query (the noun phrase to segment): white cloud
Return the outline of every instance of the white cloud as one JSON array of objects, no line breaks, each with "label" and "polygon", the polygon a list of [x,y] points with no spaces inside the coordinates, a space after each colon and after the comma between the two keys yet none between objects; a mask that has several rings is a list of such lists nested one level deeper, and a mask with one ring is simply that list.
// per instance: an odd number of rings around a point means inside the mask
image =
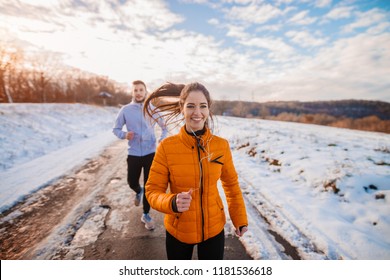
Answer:
[{"label": "white cloud", "polygon": [[[229,94],[225,89],[225,97],[232,96],[233,92],[240,93],[240,98],[251,99],[251,92],[262,93],[255,99],[259,101],[280,100],[299,100],[303,101],[322,100],[355,99],[365,99],[390,100],[390,83],[388,79],[390,75],[390,49],[386,46],[390,46],[390,33],[375,35],[366,33],[353,37],[339,40],[329,46],[323,45],[317,54],[305,57],[299,57],[286,45],[268,38],[259,38],[247,41],[250,45],[276,50],[285,47],[284,60],[279,60],[280,64],[269,64],[259,65],[257,72],[258,78],[248,79],[249,83],[234,86]],[[309,36],[309,33],[290,33],[290,36]],[[291,63],[288,63],[288,52],[290,55]]]},{"label": "white cloud", "polygon": [[274,1],[275,3],[275,5],[279,6],[283,4],[289,4],[293,2],[295,0],[278,0]]},{"label": "white cloud", "polygon": [[283,41],[283,40],[279,38],[260,37],[256,37],[254,38],[248,38],[244,40],[239,41],[243,45],[261,48],[266,49],[272,53],[274,58],[275,57],[282,58],[286,58],[293,54],[294,54],[294,49]]},{"label": "white cloud", "polygon": [[264,25],[260,26],[256,28],[256,31],[260,32],[265,31],[271,31],[275,32],[281,30],[283,28],[283,24],[279,23],[280,24]]},{"label": "white cloud", "polygon": [[309,11],[307,10],[303,10],[294,15],[289,21],[290,22],[299,25],[309,25],[315,22],[317,19],[313,17],[309,17],[308,15]]},{"label": "white cloud", "polygon": [[373,96],[377,96],[378,100],[389,100],[390,96],[389,91],[390,87],[390,83],[387,77],[390,77],[390,49],[385,47],[390,45],[390,34],[384,34],[377,36],[372,36],[367,34],[363,34],[352,38],[342,39],[336,42],[333,46],[324,48],[314,57],[309,57],[302,61],[300,65],[285,71],[286,74],[278,80],[272,82],[268,82],[267,85],[274,94],[284,98],[291,96],[298,100],[335,99],[340,99],[341,96],[346,99],[351,98],[371,99]]},{"label": "white cloud", "polygon": [[343,6],[341,7],[337,7],[328,12],[324,17],[325,18],[332,19],[336,19],[349,18],[352,16],[352,12],[354,9],[354,7],[348,6]]},{"label": "white cloud", "polygon": [[179,0],[180,2],[185,3],[191,3],[202,4],[206,4],[210,1],[208,0]]},{"label": "white cloud", "polygon": [[255,2],[254,0],[223,0],[220,2],[227,3],[232,3],[237,4],[244,5]]},{"label": "white cloud", "polygon": [[[114,77],[122,81],[129,79],[129,72],[121,67],[128,68],[135,64],[142,68],[143,63],[150,55],[151,49],[145,44],[158,45],[159,38],[150,34],[150,31],[157,32],[165,30],[184,19],[169,11],[164,2],[160,1],[148,1],[136,0],[119,7],[105,1],[83,1],[84,9],[77,9],[64,1],[54,6],[54,2],[49,12],[42,16],[42,20],[27,15],[36,9],[26,9],[22,6],[16,7],[23,11],[26,16],[16,19],[12,16],[2,16],[0,22],[9,27],[10,31],[22,39],[30,42],[45,49],[67,54],[65,62],[82,69],[100,74],[111,72]],[[118,75],[113,73],[123,71],[124,73]]]},{"label": "white cloud", "polygon": [[229,9],[226,14],[229,18],[229,19],[233,20],[237,19],[245,22],[249,22],[259,24],[264,23],[268,21],[273,18],[277,17],[283,14],[283,11],[269,4],[264,4],[260,5],[256,4],[251,4],[247,6],[235,6]]},{"label": "white cloud", "polygon": [[344,29],[345,32],[351,32],[355,30],[356,29],[369,27],[382,22],[383,21],[387,20],[388,22],[389,14],[390,13],[386,13],[381,10],[375,8],[365,12],[355,12],[357,19],[355,22],[345,26]]},{"label": "white cloud", "polygon": [[218,27],[221,23],[220,22],[217,18],[213,18],[209,20],[208,21],[209,25],[210,24]]},{"label": "white cloud", "polygon": [[390,30],[390,22],[382,22],[372,27],[367,30],[367,33],[374,35],[375,34],[379,34],[385,32],[386,30]]},{"label": "white cloud", "polygon": [[317,7],[321,8],[329,6],[332,4],[332,0],[316,0],[315,5]]},{"label": "white cloud", "polygon": [[[285,6],[284,10],[261,1],[252,2],[227,0],[230,4],[240,4],[229,9],[219,2],[217,9],[215,2],[200,1],[204,7],[215,9],[213,17],[208,19],[208,27],[226,31],[226,42],[186,28],[178,29],[177,24],[185,25],[184,17],[170,11],[166,2],[134,0],[121,5],[106,1],[84,1],[84,7],[74,8],[71,0],[58,2],[45,1],[45,14],[37,16],[38,2],[33,1],[36,5],[17,6],[23,2],[4,0],[0,5],[0,29],[8,30],[4,34],[11,34],[47,50],[60,52],[66,55],[66,62],[81,69],[108,76],[120,82],[142,79],[152,88],[167,80],[184,83],[196,80],[202,81],[217,93],[230,97],[239,94],[242,99],[250,98],[250,92],[260,87],[270,90],[262,98],[311,100],[332,97],[336,99],[346,96],[363,97],[376,91],[385,99],[384,94],[389,91],[388,79],[390,64],[388,51],[384,47],[390,45],[388,14],[379,9],[357,13],[358,7],[341,6],[330,11],[325,17],[329,20],[358,18],[345,29],[354,32],[365,27],[365,34],[333,42],[323,29],[312,30],[310,24],[315,23],[317,18],[309,16],[309,12],[298,5]],[[295,44],[304,47],[307,56],[298,53],[293,44],[283,40],[283,34]],[[277,5],[288,4],[290,0],[279,0]],[[285,15],[293,10],[297,13],[290,18]],[[23,16],[17,17],[18,8]],[[228,40],[235,42],[230,45],[226,44]],[[10,11],[3,8],[13,7]],[[309,52],[313,49],[319,53]],[[330,91],[330,95],[322,94]]]},{"label": "white cloud", "polygon": [[241,39],[246,38],[249,36],[245,31],[245,27],[241,26],[234,25],[230,24],[229,24],[226,26],[228,30],[226,34],[226,35],[230,37],[241,38]]},{"label": "white cloud", "polygon": [[286,36],[291,38],[291,42],[292,41],[297,44],[304,47],[315,47],[323,45],[327,42],[327,40],[323,38],[315,38],[312,34],[307,31],[290,31],[286,33]]}]

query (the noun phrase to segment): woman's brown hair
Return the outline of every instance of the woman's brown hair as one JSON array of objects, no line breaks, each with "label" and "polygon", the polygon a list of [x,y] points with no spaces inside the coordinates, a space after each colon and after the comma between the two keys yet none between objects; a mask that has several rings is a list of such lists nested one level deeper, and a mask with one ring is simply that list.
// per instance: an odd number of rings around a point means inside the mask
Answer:
[{"label": "woman's brown hair", "polygon": [[[177,124],[181,122],[184,118],[180,116],[184,103],[188,96],[190,92],[195,91],[201,91],[204,95],[207,101],[209,109],[210,110],[212,103],[209,91],[207,90],[205,86],[197,82],[191,83],[186,85],[182,84],[176,84],[167,82],[155,90],[149,95],[145,101],[143,110],[145,115],[146,114],[156,121],[160,117],[164,118],[167,125],[175,123]],[[213,116],[211,110],[208,118],[213,122]],[[204,125],[209,126],[208,119]]]}]

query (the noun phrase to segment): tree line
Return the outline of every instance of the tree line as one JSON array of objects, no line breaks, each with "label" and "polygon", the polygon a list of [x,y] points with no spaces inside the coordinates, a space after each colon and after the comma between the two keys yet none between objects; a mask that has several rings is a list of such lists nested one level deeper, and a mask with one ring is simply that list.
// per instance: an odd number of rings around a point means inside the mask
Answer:
[{"label": "tree line", "polygon": [[58,61],[54,55],[49,54],[41,55],[30,55],[15,47],[5,46],[3,43],[0,47],[0,103],[26,102],[33,103],[60,102],[67,103],[103,104],[100,93],[107,92],[111,94],[111,98],[107,98],[106,104],[111,106],[127,103],[129,98],[127,86],[112,80],[105,76],[101,76],[71,67],[66,67]]},{"label": "tree line", "polygon": [[215,114],[221,115],[250,118],[258,118],[270,120],[287,121],[330,126],[370,131],[390,133],[390,103],[379,101],[355,100],[342,100],[338,101],[328,101],[306,102],[291,101],[269,102],[259,103],[255,102],[235,101],[214,101],[213,110]]},{"label": "tree line", "polygon": [[[0,103],[22,102],[27,103],[80,103],[100,105],[117,106],[128,103],[131,99],[130,90],[126,84],[122,84],[108,78],[71,67],[66,67],[53,55],[47,54],[39,56],[26,53],[16,47],[6,45],[2,43],[0,47]],[[309,102],[269,102],[263,103],[239,101],[231,101],[215,100],[213,106],[214,114],[248,118],[257,118],[273,120],[297,122],[390,133],[390,103],[377,101],[354,100]],[[101,96],[105,92],[111,95]]]}]

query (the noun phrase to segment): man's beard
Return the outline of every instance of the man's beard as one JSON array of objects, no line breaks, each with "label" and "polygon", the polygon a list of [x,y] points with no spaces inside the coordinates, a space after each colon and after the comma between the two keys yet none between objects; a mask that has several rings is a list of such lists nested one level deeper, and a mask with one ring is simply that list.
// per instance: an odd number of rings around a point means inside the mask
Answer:
[{"label": "man's beard", "polygon": [[143,103],[145,101],[146,97],[142,98],[141,100],[139,100],[135,98],[135,102],[138,103]]}]

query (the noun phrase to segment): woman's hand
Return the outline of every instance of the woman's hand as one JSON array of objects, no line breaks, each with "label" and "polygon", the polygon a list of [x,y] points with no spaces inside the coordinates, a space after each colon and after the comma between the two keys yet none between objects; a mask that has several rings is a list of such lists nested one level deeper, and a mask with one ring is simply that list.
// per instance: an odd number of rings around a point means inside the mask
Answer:
[{"label": "woman's hand", "polygon": [[243,226],[245,227],[241,227],[241,231],[240,228],[237,228],[235,232],[238,237],[242,237],[248,230],[247,226]]},{"label": "woman's hand", "polygon": [[192,194],[193,190],[191,189],[190,191],[186,192],[182,192],[177,194],[176,197],[176,202],[177,210],[180,212],[184,212],[189,210],[192,199]]}]

